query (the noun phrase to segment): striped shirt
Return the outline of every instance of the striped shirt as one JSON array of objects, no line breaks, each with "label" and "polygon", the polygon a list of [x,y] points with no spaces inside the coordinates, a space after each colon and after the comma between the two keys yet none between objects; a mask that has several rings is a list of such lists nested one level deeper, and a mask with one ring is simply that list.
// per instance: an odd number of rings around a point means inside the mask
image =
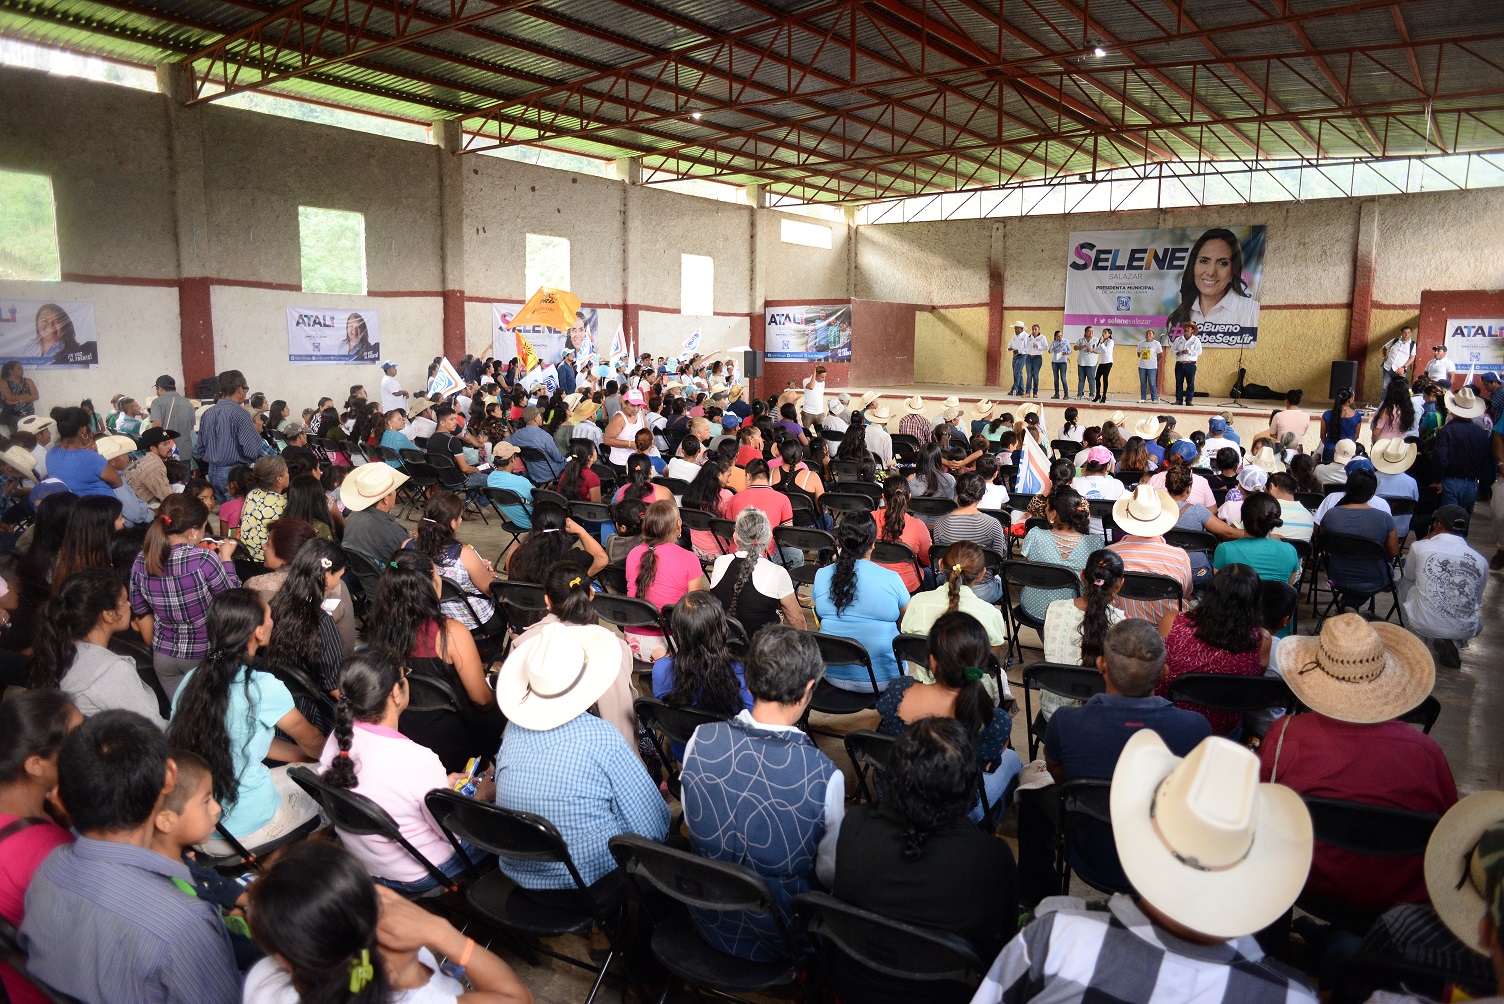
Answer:
[{"label": "striped shirt", "polygon": [[[1188,555],[1185,550],[1165,543],[1162,537],[1146,537],[1129,535],[1109,547],[1122,558],[1126,571],[1164,575],[1181,582],[1183,598],[1189,599],[1191,595],[1192,573]],[[1164,614],[1180,608],[1173,600],[1131,600],[1120,597],[1113,603],[1123,610],[1126,617],[1145,619],[1156,625]]]},{"label": "striped shirt", "polygon": [[939,518],[934,525],[932,532],[932,547],[938,550],[958,541],[969,541],[1003,556],[1008,554],[1008,546],[1001,524],[994,516],[978,513],[951,513]]},{"label": "striped shirt", "polygon": [[20,933],[31,973],[53,988],[89,1004],[238,1004],[241,998],[241,979],[226,930],[212,904],[183,889],[180,882],[192,887],[192,875],[183,863],[134,845],[79,836],[75,844],[56,849],[35,873],[27,894],[25,919]]},{"label": "striped shirt", "polygon": [[263,453],[263,441],[256,432],[253,419],[239,403],[230,398],[223,398],[204,411],[199,421],[198,440],[205,460],[210,466],[227,467],[238,463],[253,464]]},{"label": "striped shirt", "polygon": [[1252,935],[1212,945],[1191,944],[1153,925],[1130,897],[1117,893],[1105,904],[1088,905],[1073,897],[1050,897],[1038,904],[1036,919],[1005,946],[972,999],[972,1004],[1083,1004],[1097,1001],[1130,1004],[1312,1004],[1317,999],[1300,975],[1266,958]]}]

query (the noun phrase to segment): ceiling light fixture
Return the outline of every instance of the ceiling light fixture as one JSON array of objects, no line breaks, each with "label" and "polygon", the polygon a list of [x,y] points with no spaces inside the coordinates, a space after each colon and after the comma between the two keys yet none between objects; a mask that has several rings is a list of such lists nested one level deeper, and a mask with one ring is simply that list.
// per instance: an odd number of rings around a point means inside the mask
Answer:
[{"label": "ceiling light fixture", "polygon": [[702,117],[702,112],[696,111],[691,113],[691,118],[699,121]]},{"label": "ceiling light fixture", "polygon": [[1102,58],[1107,55],[1107,51],[1102,46],[1098,45],[1093,48],[1092,55],[1097,58]]}]

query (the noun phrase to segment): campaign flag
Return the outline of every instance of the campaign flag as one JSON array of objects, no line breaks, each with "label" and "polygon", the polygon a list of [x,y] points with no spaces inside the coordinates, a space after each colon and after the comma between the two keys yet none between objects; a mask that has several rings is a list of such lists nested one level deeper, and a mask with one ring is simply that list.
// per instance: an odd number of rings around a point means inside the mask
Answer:
[{"label": "campaign flag", "polygon": [[683,347],[686,353],[691,354],[696,354],[699,350],[701,339],[701,331],[697,328],[684,340]]},{"label": "campaign flag", "polygon": [[430,379],[428,387],[428,396],[433,400],[439,400],[462,389],[464,385],[459,375],[447,358],[442,358],[434,376]]},{"label": "campaign flag", "polygon": [[1017,494],[1038,494],[1050,491],[1049,468],[1049,460],[1040,445],[1026,432],[1022,437],[1022,446],[1016,490]]},{"label": "campaign flag", "polygon": [[515,330],[515,340],[517,357],[525,373],[539,367],[539,358],[530,341],[520,330]]},{"label": "campaign flag", "polygon": [[611,349],[611,357],[613,361],[627,356],[629,352],[624,331],[620,323],[613,338]]}]

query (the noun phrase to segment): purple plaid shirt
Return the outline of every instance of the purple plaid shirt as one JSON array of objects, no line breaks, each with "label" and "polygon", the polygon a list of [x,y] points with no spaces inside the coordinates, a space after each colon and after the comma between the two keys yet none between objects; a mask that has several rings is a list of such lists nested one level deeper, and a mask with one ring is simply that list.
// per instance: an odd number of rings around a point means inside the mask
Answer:
[{"label": "purple plaid shirt", "polygon": [[220,561],[216,553],[187,544],[174,545],[161,576],[151,576],[146,571],[144,555],[137,555],[130,574],[130,596],[133,613],[138,617],[150,614],[154,617],[153,650],[178,659],[201,659],[209,652],[205,620],[209,606],[214,596],[241,585],[232,563]]}]

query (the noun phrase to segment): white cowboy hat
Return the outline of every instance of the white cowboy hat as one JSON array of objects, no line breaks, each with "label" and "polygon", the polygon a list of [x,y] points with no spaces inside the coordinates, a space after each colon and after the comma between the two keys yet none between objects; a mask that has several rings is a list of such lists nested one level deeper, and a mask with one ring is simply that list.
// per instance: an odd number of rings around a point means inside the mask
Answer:
[{"label": "white cowboy hat", "polygon": [[864,410],[880,397],[879,392],[873,391],[863,392],[856,405],[856,410]]},{"label": "white cowboy hat", "polygon": [[1137,536],[1153,537],[1161,535],[1173,527],[1180,517],[1180,511],[1172,496],[1163,489],[1157,489],[1147,484],[1140,484],[1130,493],[1118,498],[1113,504],[1113,520],[1123,532]]},{"label": "white cowboy hat", "polygon": [[922,397],[916,395],[905,400],[904,405],[909,413],[917,414],[922,413],[925,406]]},{"label": "white cowboy hat", "polygon": [[1388,721],[1419,706],[1431,692],[1435,681],[1435,663],[1426,643],[1404,628],[1381,622],[1369,622],[1357,613],[1344,613],[1326,620],[1318,636],[1295,636],[1283,640],[1275,652],[1278,669],[1297,698],[1316,712],[1341,721],[1364,724]]},{"label": "white cowboy hat", "polygon": [[1015,320],[1012,324],[1013,328],[1022,330],[1026,328],[1026,325],[1021,321]]},{"label": "white cowboy hat", "polygon": [[945,408],[959,408],[961,404],[959,397],[953,395],[947,397],[942,403]]},{"label": "white cowboy hat", "polygon": [[961,408],[952,406],[945,408],[941,415],[942,420],[946,422],[952,422],[958,420],[962,413]]},{"label": "white cowboy hat", "polygon": [[1479,938],[1479,922],[1488,907],[1484,897],[1487,886],[1486,870],[1489,866],[1498,867],[1497,860],[1504,852],[1504,791],[1489,790],[1478,792],[1456,803],[1438,822],[1428,842],[1424,859],[1424,872],[1429,898],[1437,914],[1458,939],[1476,951],[1487,953]]},{"label": "white cowboy hat", "polygon": [[0,452],[0,461],[2,461],[29,479],[34,479],[36,467],[35,457],[28,451],[18,445],[12,445]]},{"label": "white cowboy hat", "polygon": [[108,461],[130,454],[137,449],[135,442],[129,437],[117,435],[101,437],[95,443],[96,451]]},{"label": "white cowboy hat", "polygon": [[1474,418],[1480,416],[1486,411],[1487,405],[1485,400],[1477,396],[1471,386],[1464,386],[1455,393],[1447,392],[1445,396],[1448,411],[1453,415],[1465,418]]},{"label": "white cowboy hat", "polygon": [[1147,441],[1156,440],[1163,431],[1165,427],[1164,423],[1154,418],[1143,418],[1134,423],[1133,433]]},{"label": "white cowboy hat", "polygon": [[357,512],[365,510],[395,491],[409,480],[409,476],[383,463],[367,463],[353,469],[347,476],[341,486],[340,499],[346,508]]},{"label": "white cowboy hat", "polygon": [[1248,464],[1269,473],[1277,473],[1286,471],[1286,465],[1278,459],[1271,447],[1265,446],[1260,449],[1257,454],[1252,455],[1247,459]]},{"label": "white cowboy hat", "polygon": [[1409,443],[1402,439],[1383,439],[1373,444],[1368,457],[1378,472],[1389,474],[1402,474],[1412,466],[1417,456],[1417,448],[1415,444]]},{"label": "white cowboy hat", "polygon": [[[622,642],[607,629],[598,625],[543,625],[535,636],[514,647],[498,674],[495,689],[498,707],[510,722],[532,731],[546,731],[567,723],[587,711],[611,687],[622,669]],[[581,571],[580,578],[589,578]]]},{"label": "white cowboy hat", "polygon": [[1113,834],[1124,873],[1140,896],[1169,918],[1201,934],[1227,939],[1248,935],[1273,923],[1292,905],[1306,883],[1313,851],[1313,828],[1308,810],[1296,792],[1280,784],[1259,783],[1260,760],[1251,751],[1219,736],[1205,738],[1183,759],[1175,756],[1152,729],[1140,729],[1130,737],[1117,760],[1109,796]]},{"label": "white cowboy hat", "polygon": [[39,433],[45,428],[56,430],[57,423],[49,417],[40,415],[31,415],[21,418],[17,423],[17,429],[35,434]]},{"label": "white cowboy hat", "polygon": [[1121,410],[1115,410],[1109,415],[1108,420],[1117,426],[1122,427],[1126,419],[1126,414]]},{"label": "white cowboy hat", "polygon": [[1349,439],[1343,439],[1338,441],[1333,450],[1333,463],[1344,466],[1356,456],[1356,445],[1354,441]]},{"label": "white cowboy hat", "polygon": [[1030,413],[1043,415],[1039,404],[1032,402],[1028,402],[1020,405],[1017,412],[1017,416],[1021,420]]},{"label": "white cowboy hat", "polygon": [[864,417],[869,424],[884,426],[891,420],[892,416],[891,412],[885,404],[879,404],[875,407],[864,411]]},{"label": "white cowboy hat", "polygon": [[994,403],[987,399],[983,399],[975,404],[973,410],[974,418],[985,420],[990,419],[996,407]]},{"label": "white cowboy hat", "polygon": [[567,408],[572,410],[579,404],[583,397],[582,393],[576,392],[564,395],[563,400]]}]

